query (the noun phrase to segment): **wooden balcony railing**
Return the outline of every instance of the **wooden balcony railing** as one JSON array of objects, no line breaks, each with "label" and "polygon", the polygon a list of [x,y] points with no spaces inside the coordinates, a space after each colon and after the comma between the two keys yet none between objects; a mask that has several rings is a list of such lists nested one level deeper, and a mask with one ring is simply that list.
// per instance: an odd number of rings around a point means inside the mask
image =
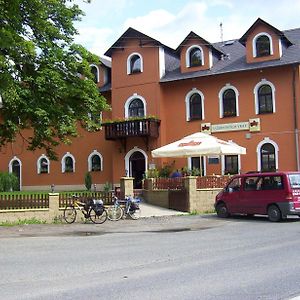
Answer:
[{"label": "wooden balcony railing", "polygon": [[129,120],[111,123],[104,123],[103,125],[105,128],[105,136],[106,140],[110,140],[125,139],[129,137],[136,137],[157,138],[159,135],[159,130],[160,120],[154,119],[144,119],[142,120]]}]

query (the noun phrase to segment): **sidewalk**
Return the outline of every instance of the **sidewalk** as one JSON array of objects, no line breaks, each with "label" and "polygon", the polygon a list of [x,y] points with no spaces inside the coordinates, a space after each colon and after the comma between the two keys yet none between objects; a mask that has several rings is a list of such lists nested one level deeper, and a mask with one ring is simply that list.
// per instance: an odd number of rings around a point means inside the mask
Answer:
[{"label": "sidewalk", "polygon": [[142,202],[141,204],[140,202],[141,213],[141,217],[153,217],[168,216],[183,215],[188,214],[187,212],[183,212],[165,208],[157,206],[152,205],[147,203]]}]

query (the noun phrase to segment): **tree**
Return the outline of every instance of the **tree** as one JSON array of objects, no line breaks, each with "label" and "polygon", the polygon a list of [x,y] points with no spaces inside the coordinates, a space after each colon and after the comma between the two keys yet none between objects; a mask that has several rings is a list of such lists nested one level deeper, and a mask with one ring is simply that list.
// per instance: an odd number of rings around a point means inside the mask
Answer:
[{"label": "tree", "polygon": [[87,172],[85,175],[85,186],[88,191],[92,190],[91,189],[92,183],[92,177],[90,172]]},{"label": "tree", "polygon": [[[71,138],[77,136],[78,125],[86,127],[90,130],[98,128],[99,124],[96,119],[91,119],[89,115],[100,115],[100,111],[108,109],[107,101],[100,95],[90,70],[90,63],[99,63],[99,58],[89,52],[83,47],[73,43],[74,36],[77,32],[74,26],[74,22],[79,20],[83,13],[71,0],[0,0],[0,96],[2,101],[0,111],[0,147],[12,141],[20,134],[27,141],[29,150],[44,148],[50,158],[56,159],[55,147],[61,143],[71,143]],[[30,129],[29,136],[23,134],[25,129]]]}]

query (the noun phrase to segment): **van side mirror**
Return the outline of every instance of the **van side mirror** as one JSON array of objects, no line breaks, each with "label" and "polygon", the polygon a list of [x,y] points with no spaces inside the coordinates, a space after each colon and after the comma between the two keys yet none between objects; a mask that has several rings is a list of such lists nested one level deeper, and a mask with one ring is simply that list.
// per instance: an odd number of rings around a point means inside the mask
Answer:
[{"label": "van side mirror", "polygon": [[228,190],[229,193],[231,193],[235,190],[231,187],[229,187]]}]

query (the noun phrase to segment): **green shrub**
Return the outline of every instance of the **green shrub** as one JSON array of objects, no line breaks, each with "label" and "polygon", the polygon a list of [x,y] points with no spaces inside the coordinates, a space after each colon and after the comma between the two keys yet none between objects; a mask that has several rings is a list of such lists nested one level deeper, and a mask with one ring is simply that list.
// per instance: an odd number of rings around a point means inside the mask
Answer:
[{"label": "green shrub", "polygon": [[0,190],[1,192],[5,192],[14,191],[19,189],[19,184],[18,179],[15,174],[6,172],[0,172]]},{"label": "green shrub", "polygon": [[92,183],[92,177],[90,173],[91,172],[87,172],[85,175],[85,186],[88,191],[92,190],[91,189]]},{"label": "green shrub", "polygon": [[107,193],[111,190],[112,190],[112,184],[108,182],[106,182],[103,187],[103,191]]}]

